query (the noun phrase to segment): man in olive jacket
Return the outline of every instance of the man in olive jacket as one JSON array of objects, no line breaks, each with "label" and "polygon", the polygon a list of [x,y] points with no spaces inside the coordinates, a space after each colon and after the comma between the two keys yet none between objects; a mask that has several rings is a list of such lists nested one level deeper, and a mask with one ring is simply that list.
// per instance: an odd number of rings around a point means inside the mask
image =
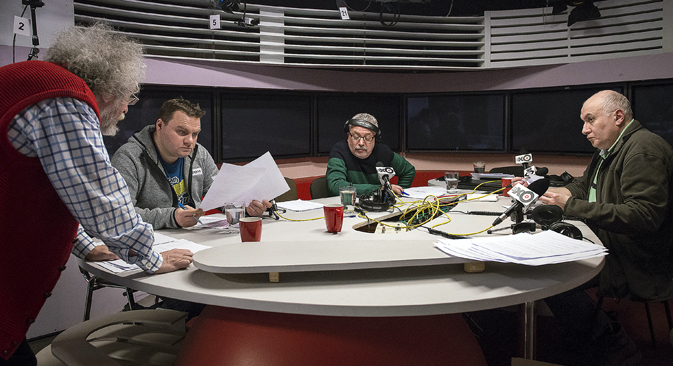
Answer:
[{"label": "man in olive jacket", "polygon": [[[564,209],[564,215],[582,218],[596,234],[608,251],[604,267],[599,275],[578,290],[599,286],[598,296],[654,300],[673,297],[673,216],[671,208],[673,165],[673,151],[666,141],[644,128],[634,119],[630,104],[625,96],[610,90],[605,90],[594,95],[585,102],[581,111],[581,118],[584,122],[582,132],[597,150],[583,175],[564,188],[552,188],[540,199],[541,203],[556,205]],[[547,303],[561,323],[580,333],[574,335],[579,343],[602,343],[604,353],[602,360],[619,358],[628,361],[634,347],[630,339],[616,336],[624,331],[601,311],[595,312],[593,302],[584,291],[572,291],[547,299]]]}]

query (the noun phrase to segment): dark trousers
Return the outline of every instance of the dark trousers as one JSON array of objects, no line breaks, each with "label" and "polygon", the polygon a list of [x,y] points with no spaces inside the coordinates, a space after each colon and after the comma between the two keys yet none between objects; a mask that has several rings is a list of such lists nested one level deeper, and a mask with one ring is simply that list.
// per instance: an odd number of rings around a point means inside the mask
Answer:
[{"label": "dark trousers", "polygon": [[29,344],[26,339],[24,339],[12,356],[7,360],[0,358],[0,366],[37,366],[37,360]]},{"label": "dark trousers", "polygon": [[601,352],[597,348],[597,342],[601,337],[610,333],[613,329],[613,320],[603,311],[599,309],[591,297],[586,293],[587,289],[597,287],[599,278],[595,277],[583,285],[560,294],[549,297],[544,300],[563,330],[563,341],[567,350],[565,353],[568,358],[566,361],[568,365],[591,365],[597,356],[595,352]]}]

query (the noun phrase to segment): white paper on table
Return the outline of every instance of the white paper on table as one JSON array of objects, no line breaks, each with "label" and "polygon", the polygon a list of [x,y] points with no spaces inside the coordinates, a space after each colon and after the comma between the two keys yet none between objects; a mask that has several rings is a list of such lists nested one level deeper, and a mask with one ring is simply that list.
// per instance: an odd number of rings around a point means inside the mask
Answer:
[{"label": "white paper on table", "polygon": [[220,215],[209,215],[205,216],[202,216],[198,219],[202,222],[190,227],[183,227],[183,229],[188,230],[193,230],[209,228],[219,228],[224,229],[228,228],[228,224],[226,220],[227,219]]},{"label": "white paper on table", "polygon": [[[199,244],[183,239],[176,239],[170,238],[173,240],[169,242],[164,242],[161,244],[155,244],[152,248],[159,253],[174,249],[187,249],[194,253],[210,247]],[[119,273],[134,270],[138,270],[141,268],[135,264],[130,264],[120,259],[110,261],[105,261],[93,262],[96,264],[106,270],[113,273]],[[171,237],[160,234],[159,235],[169,238]]]},{"label": "white paper on table", "polygon": [[268,152],[244,166],[229,164],[224,163],[199,207],[205,211],[223,206],[226,202],[245,201],[247,206],[252,200],[271,200],[284,193],[290,189],[270,153]]},{"label": "white paper on table", "polygon": [[276,203],[278,207],[294,211],[306,211],[310,210],[319,209],[323,207],[324,205],[320,203],[310,201],[294,200],[292,201],[288,201]]},{"label": "white paper on table", "polygon": [[[434,196],[439,197],[447,194],[445,187],[426,186],[428,187],[413,187],[405,189],[404,192],[408,194],[408,197],[423,199],[428,196]],[[404,198],[402,195],[401,197],[403,200]]]},{"label": "white paper on table", "polygon": [[160,244],[172,242],[178,240],[167,235],[159,233],[155,229],[154,234],[154,245],[158,245]]}]

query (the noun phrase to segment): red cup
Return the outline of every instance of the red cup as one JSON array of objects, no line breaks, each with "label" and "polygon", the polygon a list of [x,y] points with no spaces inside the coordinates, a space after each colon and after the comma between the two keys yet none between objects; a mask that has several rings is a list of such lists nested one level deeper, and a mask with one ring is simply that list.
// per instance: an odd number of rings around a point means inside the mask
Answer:
[{"label": "red cup", "polygon": [[[503,188],[508,186],[512,184],[512,179],[510,178],[502,178],[502,186]],[[511,186],[507,188],[506,188],[502,191],[501,195],[505,197],[509,197],[509,196],[508,192],[511,190]]]},{"label": "red cup", "polygon": [[261,240],[262,226],[262,217],[246,217],[239,220],[239,229],[242,242],[258,242]]},{"label": "red cup", "polygon": [[325,204],[324,207],[324,213],[327,231],[333,233],[337,233],[341,231],[343,223],[343,219],[344,207],[342,204]]}]

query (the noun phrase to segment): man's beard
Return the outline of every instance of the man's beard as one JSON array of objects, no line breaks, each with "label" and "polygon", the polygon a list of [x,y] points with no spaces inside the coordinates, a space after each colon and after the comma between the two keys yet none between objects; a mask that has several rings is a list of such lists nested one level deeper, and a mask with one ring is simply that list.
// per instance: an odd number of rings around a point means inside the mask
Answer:
[{"label": "man's beard", "polygon": [[110,106],[112,107],[100,111],[100,126],[102,135],[109,136],[114,136],[118,131],[117,123],[125,118],[125,113],[117,114],[118,109],[114,106]]}]

